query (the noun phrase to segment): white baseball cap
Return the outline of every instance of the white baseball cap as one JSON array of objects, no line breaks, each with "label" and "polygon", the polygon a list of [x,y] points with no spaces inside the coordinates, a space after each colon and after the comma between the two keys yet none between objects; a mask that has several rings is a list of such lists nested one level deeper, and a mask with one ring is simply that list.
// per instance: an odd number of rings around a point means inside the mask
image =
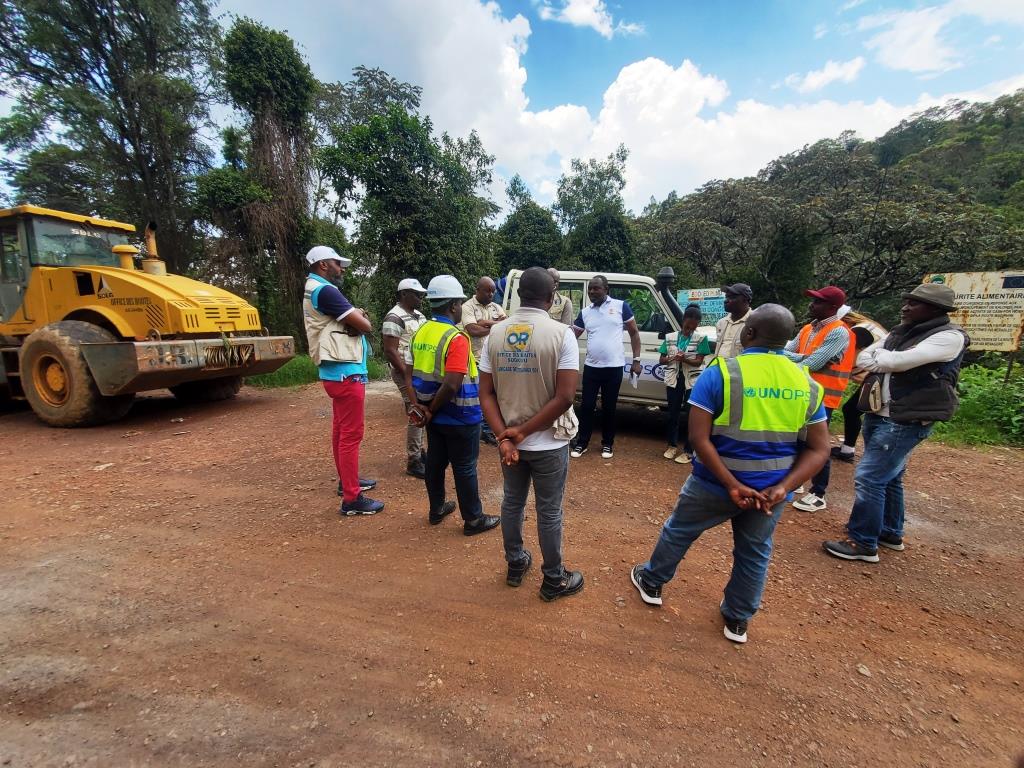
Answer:
[{"label": "white baseball cap", "polygon": [[426,290],[416,278],[407,278],[400,281],[397,288],[397,291],[410,290],[418,293],[425,294]]},{"label": "white baseball cap", "polygon": [[306,257],[307,264],[311,266],[321,261],[331,259],[340,262],[342,268],[346,268],[350,266],[352,260],[338,254],[334,249],[329,246],[318,245],[313,247],[307,252]]}]

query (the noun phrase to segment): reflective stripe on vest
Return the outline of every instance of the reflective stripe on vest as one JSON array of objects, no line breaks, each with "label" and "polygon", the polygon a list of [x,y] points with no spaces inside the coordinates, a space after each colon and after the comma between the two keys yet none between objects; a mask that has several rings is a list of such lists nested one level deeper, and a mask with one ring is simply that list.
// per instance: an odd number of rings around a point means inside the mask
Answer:
[{"label": "reflective stripe on vest", "polygon": [[812,332],[810,324],[804,326],[799,335],[797,353],[807,356],[819,348],[828,334],[837,327],[843,328],[848,333],[848,345],[839,361],[829,361],[821,370],[810,373],[811,377],[825,388],[824,399],[825,407],[833,410],[839,407],[851,375],[857,353],[855,339],[849,327],[841,320],[835,320],[822,328]]},{"label": "reflective stripe on vest", "polygon": [[[803,427],[817,410],[823,399],[823,388],[809,377],[806,370],[792,364],[784,357],[768,354],[754,354],[731,358],[716,358],[713,362],[723,375],[723,408],[712,424],[712,436],[723,436],[738,442],[788,444],[796,443]],[[726,468],[738,471],[770,471],[790,468],[795,457],[770,457],[754,460],[731,455],[720,447],[715,446]],[[754,407],[745,409],[744,404],[747,399]]]},{"label": "reflective stripe on vest", "polygon": [[[416,332],[411,339],[411,348],[413,355],[412,381],[418,403],[429,403],[440,387],[445,375],[445,359],[452,340],[458,335],[467,336],[454,326],[428,319]],[[454,406],[457,410],[479,409],[478,371],[476,362],[470,349],[469,356],[468,372],[464,379],[462,385],[445,407]],[[456,413],[452,416],[460,417],[468,415],[464,413]]]}]

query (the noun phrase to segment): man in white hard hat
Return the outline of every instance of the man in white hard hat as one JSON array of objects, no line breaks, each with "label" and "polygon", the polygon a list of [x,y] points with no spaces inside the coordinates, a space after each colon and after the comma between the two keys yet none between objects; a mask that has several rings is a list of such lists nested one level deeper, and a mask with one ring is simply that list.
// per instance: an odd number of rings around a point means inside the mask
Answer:
[{"label": "man in white hard hat", "polygon": [[384,503],[365,496],[363,491],[373,489],[376,481],[359,478],[359,451],[364,432],[364,406],[367,377],[367,360],[371,350],[365,336],[373,328],[365,310],[355,308],[335,285],[351,262],[328,246],[314,246],[306,255],[309,272],[304,291],[303,312],[310,356],[318,366],[320,379],[333,404],[332,448],[339,480],[339,493],[342,497],[341,516],[373,515],[383,509]]},{"label": "man in white hard hat", "polygon": [[477,469],[482,414],[479,400],[478,371],[468,335],[457,327],[462,315],[462,303],[466,298],[459,280],[449,275],[439,275],[429,282],[426,295],[433,317],[418,328],[412,339],[407,357],[407,386],[416,393],[416,402],[409,413],[412,420],[426,427],[428,443],[425,471],[425,483],[429,501],[428,521],[437,526],[457,505],[445,499],[445,470],[450,462],[466,537],[475,535],[497,527],[499,516],[484,515],[479,495]]},{"label": "man in white hard hat", "polygon": [[[398,301],[385,316],[382,326],[383,347],[392,379],[400,391],[407,413],[415,398],[406,388],[406,367],[405,358],[409,349],[411,338],[427,318],[418,310],[426,291],[416,278],[407,278],[400,281],[397,288]],[[421,479],[425,477],[423,450],[423,428],[410,422],[407,427],[407,474]]]}]

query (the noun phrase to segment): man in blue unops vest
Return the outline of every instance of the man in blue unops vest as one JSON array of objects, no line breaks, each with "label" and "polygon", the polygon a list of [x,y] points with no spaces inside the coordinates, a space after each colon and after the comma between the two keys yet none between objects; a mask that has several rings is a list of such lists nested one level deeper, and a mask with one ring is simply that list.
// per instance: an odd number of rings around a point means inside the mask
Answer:
[{"label": "man in blue unops vest", "polygon": [[732,525],[734,544],[732,573],[720,605],[726,639],[745,644],[748,623],[760,605],[772,549],[772,534],[790,493],[820,469],[828,456],[829,445],[822,389],[806,372],[781,354],[794,329],[793,315],[781,305],[765,304],[751,313],[741,334],[742,353],[733,359],[719,358],[696,381],[689,400],[692,407],[689,423],[691,441],[698,457],[648,562],[634,566],[629,577],[645,603],[660,607],[662,586],[671,580],[691,544],[706,530],[729,521]]}]

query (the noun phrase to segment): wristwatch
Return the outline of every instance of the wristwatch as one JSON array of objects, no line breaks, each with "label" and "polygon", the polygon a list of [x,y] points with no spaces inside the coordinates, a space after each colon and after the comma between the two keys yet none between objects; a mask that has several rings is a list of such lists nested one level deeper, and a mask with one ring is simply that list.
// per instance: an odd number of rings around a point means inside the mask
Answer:
[{"label": "wristwatch", "polygon": [[641,357],[634,357],[633,360],[633,362],[641,362]]}]

